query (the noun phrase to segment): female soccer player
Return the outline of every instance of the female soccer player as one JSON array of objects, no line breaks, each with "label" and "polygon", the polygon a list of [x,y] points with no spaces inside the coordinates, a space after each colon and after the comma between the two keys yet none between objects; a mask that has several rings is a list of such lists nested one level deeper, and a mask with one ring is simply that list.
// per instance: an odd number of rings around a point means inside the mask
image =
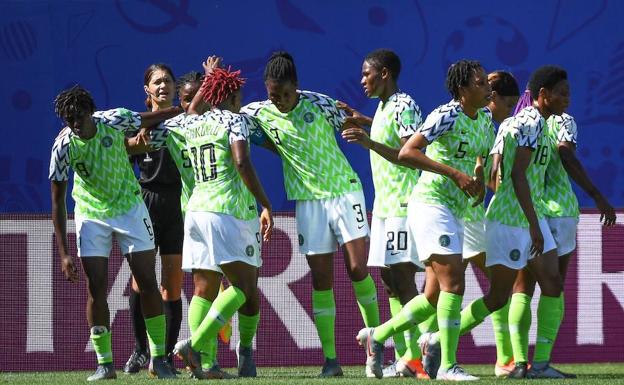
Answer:
[{"label": "female soccer player", "polygon": [[[548,119],[544,134],[550,138],[551,154],[546,170],[544,190],[545,214],[557,248],[559,270],[563,288],[571,255],[576,247],[576,233],[579,214],[578,201],[572,189],[569,179],[570,176],[587,194],[593,198],[601,215],[601,219],[606,227],[614,226],[616,218],[615,211],[608,201],[594,185],[575,154],[577,142],[577,126],[573,117],[565,113],[561,115],[553,115]],[[553,342],[539,339],[536,342],[533,364],[526,376],[534,378],[575,378],[575,375],[561,372],[549,365]],[[519,275],[514,288],[514,295],[523,299],[529,303],[535,289],[536,277],[530,270],[526,269]],[[520,331],[522,335],[517,341],[522,343],[521,351],[528,351],[528,335],[531,323],[530,306],[524,306]],[[565,300],[562,292],[560,299],[563,318]],[[538,313],[538,325],[540,315],[544,317],[543,313]]]},{"label": "female soccer player", "polygon": [[367,268],[366,242],[369,232],[361,182],[336,144],[335,131],[342,129],[345,114],[336,107],[336,101],[324,95],[313,92],[298,90],[297,72],[292,56],[285,52],[276,52],[270,58],[265,69],[264,78],[269,100],[246,105],[241,111],[257,118],[265,136],[265,145],[273,146],[282,159],[286,192],[289,199],[296,201],[296,216],[301,254],[305,254],[312,273],[314,318],[325,358],[321,376],[342,376],[342,371],[336,359],[334,328],[336,308],[333,291],[333,258],[337,241],[343,248],[347,273],[353,284],[357,300],[365,325],[372,326],[379,324],[376,288]]},{"label": "female soccer player", "polygon": [[176,376],[165,362],[165,322],[162,300],[158,292],[155,271],[154,232],[147,210],[139,195],[140,188],[128,161],[124,141],[124,130],[151,126],[180,113],[180,109],[171,107],[160,111],[141,114],[123,109],[96,112],[92,96],[78,85],[60,93],[55,100],[55,112],[67,125],[56,138],[52,151],[49,177],[52,191],[52,214],[63,273],[70,282],[78,282],[78,272],[68,249],[66,231],[66,206],[65,199],[70,165],[75,171],[72,195],[76,202],[75,216],[79,257],[86,275],[88,286],[87,318],[91,331],[91,337],[98,361],[98,368],[88,381],[116,378],[112,360],[110,323],[107,299],[108,258],[114,235],[127,259],[139,289],[142,302],[142,311],[149,341],[151,358],[149,368],[150,375],[162,378],[171,378]]},{"label": "female soccer player", "polygon": [[[161,256],[161,280],[160,287],[167,323],[167,337],[166,350],[168,363],[174,368],[172,350],[178,338],[182,317],[181,291],[183,276],[181,269],[183,230],[183,220],[181,210],[181,177],[169,151],[165,148],[150,153],[134,156],[141,171],[139,181],[142,188],[142,194],[154,226],[155,244]],[[166,64],[151,64],[144,73],[144,91],[147,95],[145,103],[150,112],[172,107],[175,94],[175,80],[172,70]],[[134,278],[129,297],[129,305],[135,341],[135,349],[123,369],[128,374],[137,373],[147,361],[147,350],[145,329],[142,317],[140,298]]]},{"label": "female soccer player", "polygon": [[[528,87],[534,100],[533,105],[525,108],[512,118],[504,121],[498,132],[495,145],[491,152],[494,156],[494,164],[501,156],[498,186],[486,213],[486,265],[490,270],[491,284],[487,295],[471,303],[462,311],[461,334],[466,333],[480,323],[492,312],[505,306],[519,271],[528,266],[535,275],[543,292],[538,308],[538,340],[549,341],[551,346],[555,339],[561,322],[562,311],[560,300],[562,285],[556,255],[556,246],[545,217],[545,205],[543,199],[544,177],[550,156],[550,139],[544,132],[547,119],[552,115],[561,115],[569,103],[569,87],[565,70],[555,66],[542,66],[531,75]],[[527,351],[523,350],[518,329],[523,308],[531,302],[515,293],[511,300],[509,314],[510,334],[514,356],[515,366],[508,378],[524,378],[527,373]]]},{"label": "female soccer player", "polygon": [[[407,247],[410,241],[407,229],[407,204],[409,196],[418,181],[418,172],[405,167],[398,159],[399,150],[416,131],[422,121],[419,107],[410,96],[400,91],[397,83],[401,68],[400,58],[393,52],[385,49],[379,49],[368,54],[362,66],[362,78],[361,83],[367,96],[380,99],[375,115],[372,120],[345,105],[346,111],[351,113],[352,119],[371,127],[370,135],[360,127],[349,128],[342,131],[342,137],[349,142],[357,143],[370,150],[371,166],[375,191],[368,266],[380,267],[382,280],[389,295],[390,310],[392,315],[398,314],[402,306],[418,294],[414,279],[416,271],[423,268],[413,247]],[[394,335],[396,361],[395,370],[384,369],[384,376],[394,376],[398,375],[422,378],[429,378],[422,366],[420,349],[418,344],[419,328],[415,326],[408,331]]]},{"label": "female soccer player", "polygon": [[[240,77],[240,71],[233,72],[212,66],[216,59],[212,57],[203,65],[206,69],[212,67],[205,77],[202,87],[192,102],[189,113],[196,116],[186,121],[186,139],[195,173],[196,185],[188,205],[185,223],[185,236],[183,269],[192,270],[195,286],[194,299],[201,296],[207,311],[189,340],[181,341],[176,345],[176,351],[197,378],[205,378],[201,368],[200,353],[208,341],[213,341],[222,325],[249,299],[257,296],[257,270],[261,263],[260,252],[261,237],[266,241],[270,238],[273,222],[270,203],[257,177],[250,159],[247,139],[249,135],[248,119],[238,114],[241,104],[241,88],[244,82]],[[231,283],[230,287],[218,295],[212,304],[208,304],[207,298],[212,287],[211,282],[222,272]],[[197,106],[202,104],[202,98],[213,107],[211,111],[197,116]],[[263,206],[259,229],[255,199]]]},{"label": "female soccer player", "polygon": [[416,134],[411,137],[399,152],[399,160],[423,171],[413,192],[408,207],[408,225],[414,237],[419,258],[426,265],[427,281],[424,294],[418,295],[404,306],[400,313],[379,327],[361,330],[357,337],[359,342],[367,348],[367,365],[380,378],[383,358],[383,342],[394,333],[408,328],[425,320],[437,311],[442,355],[442,362],[437,374],[428,373],[438,379],[455,380],[473,380],[478,379],[466,373],[457,363],[455,357],[459,335],[459,324],[462,298],[464,291],[464,269],[462,261],[463,239],[463,225],[462,220],[466,207],[471,204],[469,197],[476,197],[478,203],[483,197],[484,181],[476,171],[481,167],[483,154],[487,152],[486,140],[487,130],[493,130],[490,117],[483,110],[491,98],[491,90],[484,70],[478,62],[462,60],[449,67],[446,82],[447,87],[454,100],[437,108],[429,115]]}]

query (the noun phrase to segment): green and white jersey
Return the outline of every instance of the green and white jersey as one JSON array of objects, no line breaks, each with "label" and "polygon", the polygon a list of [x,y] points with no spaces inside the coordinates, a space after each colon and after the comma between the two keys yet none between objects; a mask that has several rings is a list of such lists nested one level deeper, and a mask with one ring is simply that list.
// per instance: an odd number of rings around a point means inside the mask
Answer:
[{"label": "green and white jersey", "polygon": [[308,91],[299,91],[299,102],[293,110],[287,113],[280,112],[270,101],[256,102],[243,107],[241,111],[256,118],[259,124],[250,130],[261,129],[273,143],[282,159],[283,164],[285,188],[289,200],[309,200],[330,198],[363,189],[360,180],[337,145],[335,134],[336,130],[340,130],[346,116],[344,112],[336,107],[336,101],[325,95]]},{"label": "green and white jersey", "polygon": [[242,220],[250,220],[258,216],[255,198],[245,185],[243,181],[235,167],[230,145],[237,141],[248,141],[250,118],[225,110],[214,109],[202,115],[192,115],[184,121],[184,135],[186,139],[186,145],[194,171],[195,181],[195,186],[187,206],[187,211],[200,212],[212,212],[228,214]]},{"label": "green and white jersey", "polygon": [[[194,175],[190,157],[186,148],[185,129],[185,122],[191,116],[182,114],[165,121],[155,128],[150,131],[151,140],[151,144],[156,148],[166,145],[179,172],[181,177],[182,185],[181,204],[182,212],[184,213],[194,187],[195,183]],[[163,138],[158,136],[163,135]]]},{"label": "green and white jersey", "polygon": [[[466,222],[479,222],[485,220],[485,207],[483,203],[475,207],[470,204],[466,209],[463,220]],[[488,149],[491,149],[494,145],[496,134],[494,125],[492,122],[492,130],[486,130],[486,145]],[[492,160],[488,153],[484,158],[484,180],[487,184],[491,170]],[[485,107],[482,111],[486,114],[492,119],[492,114],[489,108]]]},{"label": "green and white jersey", "polygon": [[558,144],[561,142],[568,142],[573,143],[576,147],[577,139],[577,126],[573,117],[565,113],[560,116],[552,115],[547,121],[546,135],[550,138],[552,146],[550,159],[546,170],[544,198],[546,209],[546,216],[553,217],[579,217],[579,207],[577,198],[572,188],[568,175],[561,162],[558,150]]},{"label": "green and white jersey", "polygon": [[142,201],[140,187],[129,162],[125,146],[124,131],[140,128],[141,120],[140,114],[121,108],[105,111],[98,111],[93,114],[93,120],[97,129],[95,136],[87,140],[82,139],[76,135],[67,127],[62,130],[53,145],[49,172],[49,179],[53,181],[68,181],[70,166],[74,171],[74,182],[72,196],[76,203],[75,214],[87,219],[107,219],[123,214]]},{"label": "green and white jersey", "polygon": [[[393,163],[371,150],[370,157],[372,176],[375,189],[375,198],[373,208],[373,214],[378,218],[397,217],[407,217],[407,204],[410,195],[418,180],[418,171]],[[370,134],[371,139],[392,148],[401,148],[401,138],[408,138],[415,133],[422,121],[420,108],[410,96],[402,92],[396,92],[385,103],[380,101],[374,116]]]},{"label": "green and white jersey", "polygon": [[506,225],[518,227],[528,227],[529,225],[525,215],[520,206],[514,190],[511,178],[511,171],[515,160],[516,152],[519,147],[526,147],[532,150],[531,161],[526,171],[526,176],[530,189],[532,202],[538,218],[543,218],[545,214],[545,205],[543,200],[545,172],[550,159],[552,146],[548,136],[544,132],[546,122],[538,110],[534,107],[528,107],[520,111],[516,116],[506,119],[500,126],[491,154],[502,154],[502,160],[499,174],[500,180],[498,188],[489,205],[486,215],[486,219],[497,221]]},{"label": "green and white jersey", "polygon": [[[488,152],[487,141],[487,132],[494,130],[490,116],[482,110],[478,110],[476,119],[472,119],[465,115],[459,103],[454,100],[449,103],[440,106],[427,116],[425,121],[417,131],[425,137],[429,144],[426,149],[426,154],[430,159],[454,168],[468,175],[473,175],[477,157],[486,157]],[[422,203],[442,205],[448,208],[456,218],[463,218],[467,207],[472,204],[472,200],[461,191],[449,177],[427,171],[423,171],[414,190],[410,199]]]}]

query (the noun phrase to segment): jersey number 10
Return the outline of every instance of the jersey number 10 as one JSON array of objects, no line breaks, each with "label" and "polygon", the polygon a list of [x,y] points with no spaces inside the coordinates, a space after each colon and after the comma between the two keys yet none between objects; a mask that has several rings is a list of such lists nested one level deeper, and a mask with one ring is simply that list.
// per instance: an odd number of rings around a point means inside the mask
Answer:
[{"label": "jersey number 10", "polygon": [[[207,144],[204,144],[198,147],[194,147],[190,148],[194,161],[195,170],[194,168],[195,180],[198,182],[205,182],[217,179],[217,173],[216,156],[214,146],[211,142]],[[206,152],[208,152],[209,162],[208,169],[209,167],[209,172],[207,172],[206,157]]]}]

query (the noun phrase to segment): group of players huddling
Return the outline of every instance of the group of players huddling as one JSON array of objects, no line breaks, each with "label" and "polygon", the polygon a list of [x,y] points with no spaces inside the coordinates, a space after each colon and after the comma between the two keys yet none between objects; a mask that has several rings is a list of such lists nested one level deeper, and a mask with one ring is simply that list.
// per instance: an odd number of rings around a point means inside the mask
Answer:
[{"label": "group of players huddling", "polygon": [[[139,113],[121,108],[98,112],[89,93],[77,85],[60,93],[55,99],[55,111],[66,125],[54,142],[50,167],[52,213],[62,270],[69,281],[78,281],[78,272],[68,247],[66,225],[66,192],[70,166],[74,171],[75,217],[78,253],[88,284],[87,318],[99,367],[89,380],[115,379],[107,298],[108,259],[114,234],[132,271],[149,344],[149,375],[170,379],[177,375],[169,357],[172,353],[180,357],[195,379],[225,378],[216,361],[217,333],[238,310],[241,341],[237,349],[239,377],[256,377],[252,343],[259,322],[258,271],[262,263],[261,243],[270,239],[273,227],[272,208],[250,160],[250,143],[267,148],[282,158],[287,199],[296,200],[296,219],[300,249],[311,269],[313,315],[325,359],[321,377],[343,376],[336,354],[334,330],[336,307],[333,289],[333,257],[339,243],[365,327],[355,337],[366,350],[366,377],[408,376],[420,379],[477,380],[456,363],[457,340],[491,315],[497,347],[496,376],[512,378],[571,378],[548,364],[564,312],[563,286],[570,256],[574,249],[579,211],[569,176],[595,200],[605,227],[615,224],[615,211],[593,184],[575,155],[577,128],[573,118],[565,113],[570,98],[566,71],[556,66],[543,66],[533,72],[521,100],[517,82],[509,72],[497,71],[487,74],[478,61],[460,60],[449,67],[445,84],[453,100],[436,108],[424,120],[414,99],[399,89],[400,60],[394,52],[379,48],[364,58],[361,83],[367,96],[380,99],[373,119],[323,94],[299,90],[294,60],[287,52],[277,52],[269,59],[263,76],[269,99],[240,107],[244,81],[239,71],[221,67],[221,59],[212,55],[203,64],[205,76],[185,76],[178,86],[181,105]],[[192,273],[195,288],[188,315],[191,339],[172,343],[155,272],[154,228],[127,155],[167,148],[177,166],[182,180],[181,210],[185,219],[181,270]],[[370,239],[362,183],[337,145],[336,130],[345,141],[369,148],[375,193]],[[465,269],[470,261],[491,280],[487,294],[462,308]],[[379,267],[393,318],[380,323],[376,287],[367,267]],[[530,304],[536,281],[542,290],[537,311],[537,338],[533,360],[529,363]],[[394,338],[395,364],[382,368],[385,339]],[[425,290],[419,295],[413,275],[424,268],[426,276]],[[495,193],[486,209],[483,204],[487,187]],[[223,275],[230,286],[219,291]],[[262,206],[258,221],[257,201]],[[161,76],[173,78],[169,70]]]}]

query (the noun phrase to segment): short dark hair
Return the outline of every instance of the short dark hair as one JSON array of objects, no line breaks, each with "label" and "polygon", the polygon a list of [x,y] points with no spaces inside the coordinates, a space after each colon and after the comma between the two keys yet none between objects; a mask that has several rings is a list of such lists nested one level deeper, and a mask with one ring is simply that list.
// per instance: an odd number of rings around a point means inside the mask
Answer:
[{"label": "short dark hair", "polygon": [[273,52],[265,68],[264,75],[264,81],[273,80],[280,83],[289,81],[297,85],[298,81],[296,69],[293,57],[287,52],[283,51]]},{"label": "short dark hair", "polygon": [[73,87],[62,91],[57,95],[54,101],[54,109],[58,117],[64,120],[78,111],[87,111],[92,114],[95,110],[95,104],[92,97],[88,91],[78,85],[74,85]]},{"label": "short dark hair", "polygon": [[391,50],[387,49],[378,49],[373,51],[366,56],[365,61],[367,62],[378,70],[381,70],[384,66],[388,69],[393,79],[393,80],[397,81],[399,77],[401,69],[401,63],[400,59],[396,53]]},{"label": "short dark hair", "polygon": [[473,73],[482,67],[479,61],[469,60],[460,60],[450,66],[447,72],[446,83],[446,87],[452,96],[454,100],[459,100],[460,97],[458,88],[467,86],[469,83]]},{"label": "short dark hair", "polygon": [[503,96],[520,96],[519,86],[516,80],[510,72],[499,70],[496,71],[494,71],[488,75],[488,81],[492,89],[492,91],[496,91],[498,95]]},{"label": "short dark hair", "polygon": [[562,80],[567,80],[567,72],[561,67],[553,65],[544,65],[533,72],[529,80],[527,87],[533,100],[537,100],[541,88],[552,90],[556,84]]},{"label": "short dark hair", "polygon": [[183,88],[185,84],[194,83],[201,83],[203,79],[203,75],[200,73],[196,71],[192,71],[183,75],[177,79],[176,84],[176,91],[178,92]]}]

